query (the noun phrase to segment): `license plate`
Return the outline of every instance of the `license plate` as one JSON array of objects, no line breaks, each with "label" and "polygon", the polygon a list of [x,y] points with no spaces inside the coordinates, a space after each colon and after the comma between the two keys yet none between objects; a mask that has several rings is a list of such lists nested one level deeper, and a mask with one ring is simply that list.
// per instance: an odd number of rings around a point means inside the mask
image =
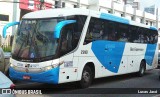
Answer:
[{"label": "license plate", "polygon": [[24,75],[23,78],[23,79],[28,80],[32,78],[29,76]]}]

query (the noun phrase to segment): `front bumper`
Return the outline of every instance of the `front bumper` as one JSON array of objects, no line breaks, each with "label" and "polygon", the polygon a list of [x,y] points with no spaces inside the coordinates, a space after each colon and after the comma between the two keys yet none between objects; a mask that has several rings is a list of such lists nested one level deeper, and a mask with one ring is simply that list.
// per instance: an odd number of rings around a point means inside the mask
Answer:
[{"label": "front bumper", "polygon": [[30,81],[44,83],[58,84],[59,78],[59,67],[57,67],[47,71],[38,73],[31,73],[21,72],[14,70],[11,66],[9,69],[9,75],[11,79],[16,80],[25,80],[23,78],[24,74],[26,76],[30,76],[30,79],[26,81]]}]

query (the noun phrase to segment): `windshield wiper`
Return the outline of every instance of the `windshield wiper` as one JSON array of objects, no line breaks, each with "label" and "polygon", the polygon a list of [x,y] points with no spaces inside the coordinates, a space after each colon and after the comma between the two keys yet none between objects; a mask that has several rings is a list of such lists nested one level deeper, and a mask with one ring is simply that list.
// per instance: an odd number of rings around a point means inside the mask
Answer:
[{"label": "windshield wiper", "polygon": [[32,37],[34,37],[34,41],[33,39],[32,42],[32,43],[36,43],[33,45],[36,47],[33,47],[36,54],[36,57],[41,55],[39,55],[39,50],[37,44],[37,40],[36,42],[35,38],[38,38],[36,37],[37,35],[37,31],[38,31],[37,27],[38,23],[36,23],[34,31],[35,33],[34,32]]},{"label": "windshield wiper", "polygon": [[[20,41],[22,41],[22,42],[20,42],[21,43],[21,45],[18,51],[18,53],[17,53],[17,57],[19,57],[19,55],[21,51],[23,46],[26,43],[27,46],[27,43],[25,42],[25,39],[27,39],[28,37],[26,38],[23,35],[20,35]],[[21,38],[25,38],[25,39],[21,40]],[[29,32],[29,31],[26,31]],[[22,33],[21,34],[22,34]],[[28,35],[27,36],[28,36]],[[27,40],[28,41],[28,40]],[[17,43],[17,42],[16,43]]]}]

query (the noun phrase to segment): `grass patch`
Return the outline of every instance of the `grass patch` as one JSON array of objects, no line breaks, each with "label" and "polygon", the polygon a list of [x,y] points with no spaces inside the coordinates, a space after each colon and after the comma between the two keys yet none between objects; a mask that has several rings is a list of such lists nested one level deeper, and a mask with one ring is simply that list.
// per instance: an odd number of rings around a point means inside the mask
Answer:
[{"label": "grass patch", "polygon": [[11,52],[12,48],[11,46],[2,46],[3,51],[6,52]]}]

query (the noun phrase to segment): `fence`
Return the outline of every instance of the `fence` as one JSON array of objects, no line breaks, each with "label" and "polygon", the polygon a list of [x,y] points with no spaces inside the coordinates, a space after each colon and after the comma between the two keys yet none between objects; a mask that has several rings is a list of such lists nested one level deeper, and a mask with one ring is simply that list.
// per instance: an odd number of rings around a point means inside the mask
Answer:
[{"label": "fence", "polygon": [[13,38],[13,34],[11,37],[11,35],[7,35],[5,39],[4,40],[2,36],[0,36],[0,44],[4,52],[10,52],[12,47]]}]

